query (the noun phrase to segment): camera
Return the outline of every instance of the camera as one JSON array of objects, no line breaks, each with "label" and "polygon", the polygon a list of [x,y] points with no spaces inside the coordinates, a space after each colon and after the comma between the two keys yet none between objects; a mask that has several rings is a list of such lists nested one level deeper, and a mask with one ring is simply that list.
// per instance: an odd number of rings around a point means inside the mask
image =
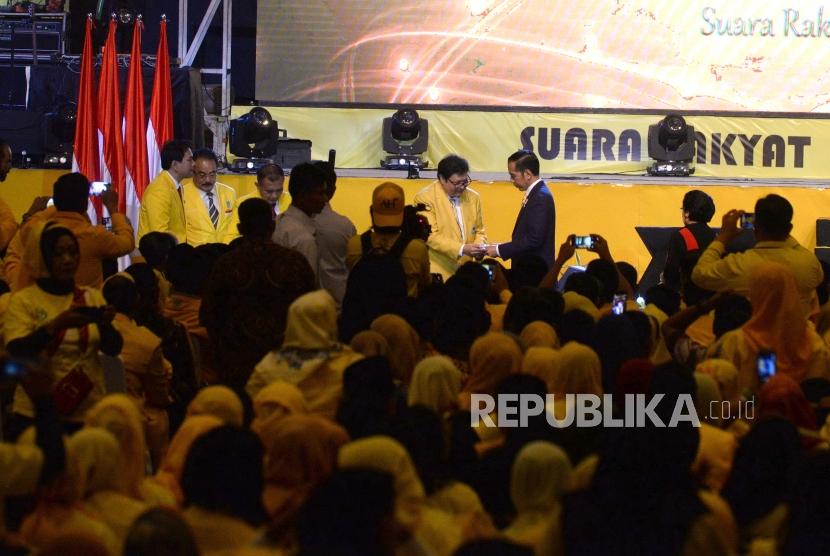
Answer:
[{"label": "camera", "polygon": [[408,205],[404,206],[404,215],[403,222],[401,227],[402,233],[413,239],[420,239],[426,242],[431,234],[431,226],[425,216],[419,213],[429,210],[425,204],[421,203],[416,205]]},{"label": "camera", "polygon": [[758,353],[757,362],[757,368],[759,380],[761,384],[765,383],[776,374],[776,356],[774,352],[770,351],[762,351]]},{"label": "camera", "polygon": [[740,225],[742,229],[750,230],[754,229],[755,213],[745,213],[741,215],[740,221]]},{"label": "camera", "polygon": [[619,315],[624,314],[627,300],[627,294],[615,294],[613,297],[611,310],[613,314]]},{"label": "camera", "polygon": [[573,236],[572,243],[573,246],[578,249],[593,249],[594,239],[592,235],[586,235],[584,236]]}]

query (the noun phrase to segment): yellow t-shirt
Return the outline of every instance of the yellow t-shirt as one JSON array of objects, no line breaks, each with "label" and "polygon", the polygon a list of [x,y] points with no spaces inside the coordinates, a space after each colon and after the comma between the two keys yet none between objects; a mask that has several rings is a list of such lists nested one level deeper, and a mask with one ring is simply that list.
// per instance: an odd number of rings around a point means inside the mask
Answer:
[{"label": "yellow t-shirt", "polygon": [[[80,329],[67,329],[60,343],[49,358],[49,366],[57,383],[73,369],[80,367],[93,384],[93,389],[73,413],[65,418],[70,421],[82,421],[87,410],[105,395],[103,369],[98,358],[100,335],[97,325],[92,324],[88,326],[88,337],[84,343]],[[13,340],[27,336],[68,309],[72,305],[74,294],[58,295],[49,294],[36,285],[32,285],[12,294],[3,324],[3,335],[6,345]],[[19,385],[14,396],[13,411],[29,417],[34,417],[34,405]],[[92,288],[80,288],[84,293],[85,304],[91,307],[102,306],[106,304],[100,291]]]}]

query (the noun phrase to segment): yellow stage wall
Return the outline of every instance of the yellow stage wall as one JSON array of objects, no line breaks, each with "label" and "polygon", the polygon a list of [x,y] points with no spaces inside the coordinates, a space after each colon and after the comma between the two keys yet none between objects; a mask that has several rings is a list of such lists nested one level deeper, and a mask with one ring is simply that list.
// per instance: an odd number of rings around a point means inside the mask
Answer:
[{"label": "yellow stage wall", "polygon": [[[635,230],[635,226],[681,226],[681,204],[683,195],[693,187],[682,185],[624,185],[589,182],[549,183],[555,197],[557,212],[556,238],[560,244],[568,233],[584,234],[597,233],[608,238],[615,259],[630,261],[642,275],[651,258]],[[776,193],[786,197],[794,205],[795,217],[793,234],[802,244],[811,249],[815,247],[815,222],[817,218],[830,217],[830,194],[823,189],[810,187],[752,187],[736,185],[694,187],[703,190],[713,196],[718,210],[712,224],[718,224],[723,213],[732,208],[751,210],[756,199],[769,193]],[[522,196],[509,182],[474,182],[471,187],[481,194],[488,239],[494,242],[509,240]],[[51,185],[62,172],[51,170],[15,170],[0,187],[0,197],[7,202],[18,217],[27,209],[34,195],[50,195]],[[338,190],[333,202],[333,208],[351,218],[360,232],[370,225],[368,208],[371,202],[371,191],[383,178],[355,178],[343,177],[338,180]],[[220,181],[234,187],[242,194],[254,190],[254,175],[220,175]],[[420,188],[430,184],[429,180],[390,179],[402,186],[410,200]],[[594,257],[587,253],[583,261]]]}]

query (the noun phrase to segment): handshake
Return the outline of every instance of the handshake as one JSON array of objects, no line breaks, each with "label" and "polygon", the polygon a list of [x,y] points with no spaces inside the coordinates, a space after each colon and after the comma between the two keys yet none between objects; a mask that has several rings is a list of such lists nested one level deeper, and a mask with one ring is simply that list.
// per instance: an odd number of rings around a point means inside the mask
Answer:
[{"label": "handshake", "polygon": [[461,255],[469,256],[479,260],[486,256],[494,257],[498,256],[497,249],[496,251],[497,244],[466,244],[462,246]]}]

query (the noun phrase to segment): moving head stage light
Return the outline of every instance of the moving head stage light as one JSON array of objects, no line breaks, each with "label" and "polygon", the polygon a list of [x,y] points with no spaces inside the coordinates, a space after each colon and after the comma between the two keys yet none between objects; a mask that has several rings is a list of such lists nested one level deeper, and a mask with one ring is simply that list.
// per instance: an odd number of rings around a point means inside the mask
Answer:
[{"label": "moving head stage light", "polygon": [[397,111],[390,117],[384,118],[382,129],[383,150],[390,155],[380,162],[382,168],[393,170],[409,170],[414,167],[419,170],[425,167],[427,163],[420,155],[427,151],[429,130],[428,121],[420,118],[416,110],[412,109],[402,109]]},{"label": "moving head stage light", "polygon": [[694,172],[694,168],[689,165],[695,157],[695,136],[694,127],[687,125],[685,119],[677,114],[669,114],[657,124],[649,126],[648,137],[648,156],[656,161],[647,170],[648,174],[654,176],[688,176]]},{"label": "moving head stage light", "polygon": [[263,164],[270,162],[267,158],[276,155],[279,135],[278,123],[273,120],[269,112],[264,108],[258,106],[253,108],[246,114],[230,122],[228,139],[230,153],[238,157],[233,164],[233,169],[241,171],[255,171]]}]

